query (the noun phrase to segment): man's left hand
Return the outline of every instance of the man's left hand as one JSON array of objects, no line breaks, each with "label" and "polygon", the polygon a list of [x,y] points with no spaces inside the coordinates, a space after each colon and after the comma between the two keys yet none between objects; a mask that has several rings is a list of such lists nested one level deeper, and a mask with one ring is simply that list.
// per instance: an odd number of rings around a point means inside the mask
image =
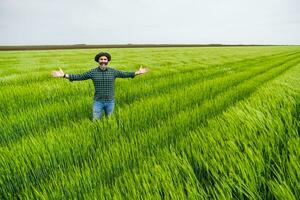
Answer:
[{"label": "man's left hand", "polygon": [[142,68],[144,67],[140,66],[139,70],[135,72],[135,75],[138,75],[147,73],[149,70],[146,68]]}]

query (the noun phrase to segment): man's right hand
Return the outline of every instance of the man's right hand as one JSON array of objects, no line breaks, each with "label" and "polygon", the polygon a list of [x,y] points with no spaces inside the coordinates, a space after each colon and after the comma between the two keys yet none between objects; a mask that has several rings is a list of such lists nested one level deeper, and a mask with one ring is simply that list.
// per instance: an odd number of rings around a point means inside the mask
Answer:
[{"label": "man's right hand", "polygon": [[59,71],[52,71],[52,76],[57,78],[61,78],[64,77],[65,74],[61,68],[59,68]]}]

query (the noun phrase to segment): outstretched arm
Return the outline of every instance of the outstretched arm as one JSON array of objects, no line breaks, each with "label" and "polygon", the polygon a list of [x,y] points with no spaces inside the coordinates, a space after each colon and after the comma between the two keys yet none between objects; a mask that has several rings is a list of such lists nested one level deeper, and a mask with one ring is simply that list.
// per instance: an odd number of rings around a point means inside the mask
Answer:
[{"label": "outstretched arm", "polygon": [[84,80],[91,78],[91,74],[90,71],[86,72],[82,74],[68,74],[64,73],[62,69],[60,68],[59,67],[59,71],[54,71],[52,72],[52,76],[58,78],[65,78],[71,80],[69,81]]},{"label": "outstretched arm", "polygon": [[116,74],[115,73],[115,77],[120,78],[134,78],[135,76],[143,74],[148,72],[148,69],[144,68],[141,67],[143,66],[141,66],[138,71],[132,72],[128,72],[115,70]]}]

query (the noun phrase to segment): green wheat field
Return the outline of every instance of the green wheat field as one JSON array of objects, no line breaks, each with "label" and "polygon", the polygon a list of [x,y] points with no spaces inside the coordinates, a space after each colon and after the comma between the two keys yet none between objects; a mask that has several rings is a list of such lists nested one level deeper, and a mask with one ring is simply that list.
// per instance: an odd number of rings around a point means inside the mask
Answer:
[{"label": "green wheat field", "polygon": [[[300,46],[252,46],[246,47],[118,48],[104,49],[19,51],[4,51],[0,52],[0,199],[199,199],[270,199],[295,200],[300,199],[300,59]],[[149,73],[130,79],[116,79],[116,107],[113,115],[96,122],[92,122],[93,85],[91,80],[71,82],[65,79],[51,77],[51,72],[61,67],[66,73],[82,73],[98,65],[93,59],[99,51],[108,51],[113,56],[109,66],[119,70],[135,71],[142,65],[150,69]]]}]

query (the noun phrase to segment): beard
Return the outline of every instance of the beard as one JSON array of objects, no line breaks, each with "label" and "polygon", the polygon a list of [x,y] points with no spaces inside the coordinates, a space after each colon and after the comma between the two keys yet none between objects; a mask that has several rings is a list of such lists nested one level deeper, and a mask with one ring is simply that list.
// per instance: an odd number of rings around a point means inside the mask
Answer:
[{"label": "beard", "polygon": [[101,70],[106,70],[107,68],[107,64],[109,63],[100,63],[100,66],[99,66]]}]

